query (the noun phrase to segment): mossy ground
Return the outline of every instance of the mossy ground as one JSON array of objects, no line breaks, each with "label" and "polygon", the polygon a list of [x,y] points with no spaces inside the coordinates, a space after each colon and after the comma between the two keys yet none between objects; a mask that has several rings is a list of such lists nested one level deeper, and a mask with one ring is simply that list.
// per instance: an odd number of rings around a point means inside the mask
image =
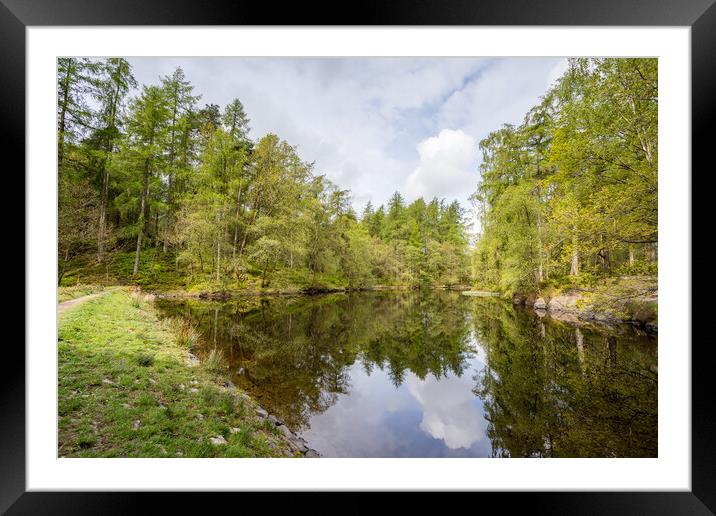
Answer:
[{"label": "mossy ground", "polygon": [[[221,375],[202,366],[191,366],[187,364],[188,350],[179,344],[173,320],[159,320],[150,300],[123,287],[76,306],[60,315],[58,334],[58,436],[60,457],[262,457],[291,455],[279,431],[267,420],[256,417],[254,402],[244,394],[226,386]],[[222,436],[226,444],[212,444],[210,439]]]},{"label": "mossy ground", "polygon": [[[211,291],[234,291],[272,293],[299,292],[307,287],[336,288],[348,287],[348,281],[337,273],[313,274],[305,268],[283,269],[271,272],[267,277],[266,285],[262,287],[262,271],[254,268],[245,271],[240,278],[225,276],[218,282],[209,267],[202,273],[195,271],[191,274],[184,270],[178,270],[174,254],[170,252],[164,253],[161,249],[149,248],[142,251],[137,275],[132,275],[135,255],[133,251],[119,251],[108,254],[104,262],[98,262],[95,253],[89,253],[76,257],[61,280],[60,292],[92,285],[96,287],[121,284],[135,285],[147,290],[157,292],[176,292],[195,293]],[[59,300],[72,299],[68,297]]]}]

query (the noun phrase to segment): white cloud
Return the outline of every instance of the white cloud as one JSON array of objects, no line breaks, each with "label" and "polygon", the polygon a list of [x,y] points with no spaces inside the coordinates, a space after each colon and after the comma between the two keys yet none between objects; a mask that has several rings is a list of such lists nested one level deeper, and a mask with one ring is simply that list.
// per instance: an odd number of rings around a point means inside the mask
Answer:
[{"label": "white cloud", "polygon": [[567,71],[569,64],[568,59],[562,59],[553,67],[549,74],[547,82],[547,88],[552,87],[556,81],[558,79]]},{"label": "white cloud", "polygon": [[467,208],[467,198],[475,188],[479,154],[470,161],[463,150],[426,159],[415,147],[434,137],[443,148],[442,130],[460,131],[475,144],[504,122],[518,122],[544,91],[563,60],[535,58],[488,59],[468,58],[130,58],[139,83],[156,84],[160,75],[169,75],[176,66],[182,66],[196,93],[202,94],[201,104],[213,103],[223,107],[237,96],[242,101],[251,120],[251,138],[258,138],[271,131],[296,146],[303,160],[316,162],[316,170],[353,193],[354,207],[360,210],[368,199],[376,205],[386,202],[395,189],[412,189],[405,194],[454,198]]},{"label": "white cloud", "polygon": [[477,178],[476,169],[477,145],[473,137],[460,130],[443,129],[437,136],[433,136],[422,141],[416,147],[420,158],[420,163],[406,181],[406,192],[408,198],[426,197],[451,198],[468,196],[475,189]]}]

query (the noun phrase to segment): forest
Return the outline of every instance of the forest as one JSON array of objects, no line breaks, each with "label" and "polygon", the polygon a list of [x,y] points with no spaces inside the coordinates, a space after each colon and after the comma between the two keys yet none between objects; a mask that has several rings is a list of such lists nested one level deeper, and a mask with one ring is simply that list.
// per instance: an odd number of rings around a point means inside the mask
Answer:
[{"label": "forest", "polygon": [[238,289],[255,284],[268,288],[276,275],[292,285],[342,285],[352,287],[375,285],[454,284],[469,281],[469,262],[463,209],[455,202],[419,199],[408,205],[397,191],[386,206],[367,205],[360,216],[353,210],[349,191],[341,189],[300,158],[294,146],[270,133],[253,142],[248,136],[250,120],[239,98],[225,106],[199,105],[200,98],[179,67],[157,85],[144,85],[134,98],[129,94],[137,85],[128,62],[120,57],[101,60],[67,58],[58,60],[59,281],[70,283],[78,275],[78,268],[108,270],[123,278],[151,280],[166,270],[186,284]]},{"label": "forest", "polygon": [[655,275],[657,271],[658,219],[658,159],[657,140],[658,88],[656,59],[571,59],[568,70],[529,112],[519,126],[505,125],[480,142],[483,160],[479,185],[473,197],[480,215],[481,234],[472,257],[472,274],[476,284],[506,292],[531,292],[546,286],[589,285],[600,278],[616,275]]},{"label": "forest", "polygon": [[249,136],[250,119],[238,97],[226,106],[204,104],[180,67],[153,85],[138,85],[127,59],[60,58],[57,73],[58,158],[58,282],[69,286],[86,278],[98,281],[129,281],[140,285],[221,289],[398,285],[468,285],[507,293],[536,291],[547,286],[584,285],[612,275],[656,275],[658,234],[657,59],[571,59],[566,72],[517,125],[506,124],[479,142],[483,157],[472,200],[480,222],[475,235],[469,231],[467,210],[455,201],[419,198],[409,204],[397,190],[384,206],[366,205],[360,214],[353,209],[350,192],[331,182],[314,164],[301,159],[295,146],[270,133],[253,141]]}]

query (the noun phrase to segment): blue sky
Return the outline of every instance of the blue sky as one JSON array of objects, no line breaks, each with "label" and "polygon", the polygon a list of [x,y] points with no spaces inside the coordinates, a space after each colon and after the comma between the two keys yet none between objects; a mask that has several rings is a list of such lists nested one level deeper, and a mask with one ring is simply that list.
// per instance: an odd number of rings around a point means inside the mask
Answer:
[{"label": "blue sky", "polygon": [[256,140],[271,131],[295,146],[303,160],[315,163],[315,173],[324,174],[341,187],[352,190],[353,205],[360,212],[369,199],[375,206],[386,202],[394,190],[400,190],[409,202],[418,197],[456,199],[466,208],[470,207],[468,200],[478,181],[480,160],[479,141],[504,123],[519,123],[527,111],[566,68],[565,58],[213,58],[129,58],[139,84],[152,84],[181,65],[196,94],[201,94],[200,104],[213,103],[223,107],[235,97],[241,100],[251,121],[251,137]]}]

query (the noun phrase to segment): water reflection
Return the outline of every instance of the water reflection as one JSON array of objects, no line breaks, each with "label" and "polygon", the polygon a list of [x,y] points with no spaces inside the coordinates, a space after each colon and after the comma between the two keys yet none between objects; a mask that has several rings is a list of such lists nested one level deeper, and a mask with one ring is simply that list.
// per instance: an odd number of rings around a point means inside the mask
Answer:
[{"label": "water reflection", "polygon": [[304,437],[325,456],[374,457],[424,456],[656,456],[656,341],[628,333],[601,333],[541,319],[495,299],[466,298],[454,292],[374,292],[304,298],[246,299],[224,303],[160,301],[160,307],[168,314],[180,314],[193,320],[201,330],[204,343],[199,353],[221,350],[236,382]]},{"label": "water reflection", "polygon": [[487,433],[492,444],[492,456],[588,457],[657,456],[657,395],[656,342],[644,337],[626,334],[601,333],[560,324],[546,324],[524,312],[520,312],[499,304],[481,304],[475,306],[475,324],[477,333],[487,352],[487,365],[478,375],[474,393],[484,400],[485,416],[489,422]]},{"label": "water reflection", "polygon": [[443,440],[445,445],[452,450],[463,448],[469,449],[484,437],[486,425],[480,405],[475,403],[475,399],[470,390],[472,382],[469,378],[452,376],[442,381],[438,381],[434,378],[421,381],[416,379],[410,379],[407,383],[408,389],[422,407],[422,419],[419,428],[435,439]]}]

